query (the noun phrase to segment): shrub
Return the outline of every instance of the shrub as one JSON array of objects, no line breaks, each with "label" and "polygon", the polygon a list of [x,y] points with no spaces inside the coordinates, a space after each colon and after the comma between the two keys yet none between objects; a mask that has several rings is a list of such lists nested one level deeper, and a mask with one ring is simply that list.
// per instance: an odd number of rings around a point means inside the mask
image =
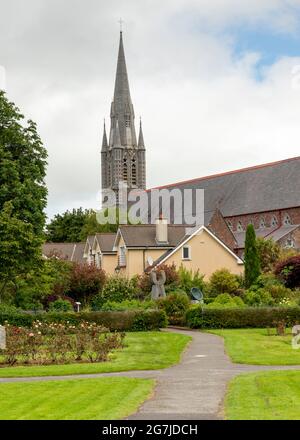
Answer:
[{"label": "shrub", "polygon": [[178,291],[169,294],[164,298],[158,300],[157,303],[159,308],[165,311],[169,321],[172,324],[180,324],[185,314],[189,307],[190,303],[188,296],[183,292]]},{"label": "shrub", "polygon": [[87,265],[73,264],[70,276],[70,285],[68,295],[77,301],[87,304],[91,298],[100,292],[104,285],[106,278],[105,272],[93,265]]},{"label": "shrub", "polygon": [[235,294],[239,287],[239,283],[235,275],[231,274],[229,270],[224,268],[216,271],[211,275],[209,288],[210,296],[217,296],[224,293]]},{"label": "shrub", "polygon": [[249,307],[241,309],[237,308],[222,308],[217,309],[207,308],[202,309],[202,308],[198,306],[189,310],[186,315],[186,322],[189,327],[194,328],[205,328],[209,329],[216,328],[261,328],[274,326],[276,322],[285,321],[286,325],[290,327],[300,321],[300,307],[271,307],[261,308]]},{"label": "shrub", "polygon": [[66,312],[74,310],[72,305],[70,302],[70,301],[60,298],[55,301],[51,302],[50,305],[49,310],[51,311],[62,312]]},{"label": "shrub", "polygon": [[108,301],[121,302],[125,300],[129,300],[135,297],[136,293],[136,286],[134,281],[121,276],[112,276],[108,278],[106,283],[101,292],[100,297],[102,297],[104,303]]},{"label": "shrub", "polygon": [[275,301],[274,300],[268,291],[262,288],[261,288],[254,291],[252,290],[246,291],[246,292],[243,298],[245,303],[249,306],[255,307],[268,306],[274,305]]},{"label": "shrub", "polygon": [[34,321],[38,320],[42,322],[55,323],[67,323],[76,326],[83,322],[94,322],[99,325],[101,325],[113,331],[133,331],[137,329],[137,322],[143,322],[143,330],[157,330],[166,326],[167,324],[166,315],[163,310],[128,310],[126,311],[109,311],[87,312],[82,312],[78,313],[70,312],[26,313],[27,312],[0,313],[0,324],[4,325],[8,323],[15,326],[26,327],[30,327]]},{"label": "shrub", "polygon": [[295,288],[300,287],[300,254],[289,258],[281,262],[276,266],[275,271],[276,276],[284,283],[286,287],[291,288]]},{"label": "shrub", "polygon": [[281,249],[278,243],[277,243],[272,239],[265,239],[261,237],[257,237],[256,242],[257,250],[260,262],[261,270],[265,273],[272,271],[274,269],[274,265],[279,261]]},{"label": "shrub", "polygon": [[185,268],[181,265],[178,272],[179,278],[179,286],[185,293],[190,294],[191,289],[194,287],[199,289],[204,292],[205,284],[204,279],[204,275],[201,275],[198,270],[194,272],[190,270],[190,271]]},{"label": "shrub", "polygon": [[240,297],[236,296],[232,296],[226,293],[218,295],[216,298],[214,298],[213,302],[209,303],[206,307],[216,308],[223,307],[237,307],[241,308],[246,306],[245,305],[243,301]]},{"label": "shrub", "polygon": [[166,280],[165,285],[168,286],[174,286],[174,287],[179,285],[179,277],[178,273],[176,269],[176,266],[173,262],[172,265],[163,264],[161,265],[156,269],[158,273],[162,271],[164,271],[166,275]]},{"label": "shrub", "polygon": [[143,273],[142,275],[138,276],[137,283],[137,290],[142,293],[141,297],[145,298],[146,297],[150,294],[152,286],[150,277],[149,273]]},{"label": "shrub", "polygon": [[103,304],[99,310],[106,311],[115,311],[136,310],[146,310],[158,308],[156,302],[148,300],[149,301],[129,300],[124,300],[126,301],[118,302],[108,301]]},{"label": "shrub", "polygon": [[52,303],[56,301],[61,299],[70,303],[71,307],[72,308],[68,308],[68,310],[75,310],[75,301],[71,298],[65,295],[61,295],[53,294],[48,296],[43,299],[43,305],[46,310],[50,310],[49,309]]}]

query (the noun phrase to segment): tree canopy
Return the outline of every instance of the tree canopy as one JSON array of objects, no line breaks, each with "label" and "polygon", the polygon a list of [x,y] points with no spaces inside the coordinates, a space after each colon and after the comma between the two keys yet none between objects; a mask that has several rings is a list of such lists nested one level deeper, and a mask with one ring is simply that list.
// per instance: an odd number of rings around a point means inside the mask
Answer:
[{"label": "tree canopy", "polygon": [[47,190],[44,180],[46,172],[46,165],[47,153],[37,132],[36,125],[33,121],[24,121],[24,117],[13,103],[9,102],[4,92],[0,91],[0,292],[4,289],[8,282],[14,280],[18,275],[23,274],[36,264],[41,257],[41,246],[43,239],[43,231],[45,223],[45,215],[44,210],[47,200]]}]

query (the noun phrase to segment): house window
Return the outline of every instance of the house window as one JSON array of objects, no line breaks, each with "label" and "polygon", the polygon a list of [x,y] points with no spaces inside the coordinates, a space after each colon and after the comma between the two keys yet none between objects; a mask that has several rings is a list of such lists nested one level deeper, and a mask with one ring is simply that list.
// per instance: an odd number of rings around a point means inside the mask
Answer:
[{"label": "house window", "polygon": [[265,219],[263,216],[260,220],[260,224],[259,225],[260,229],[264,229],[266,228],[266,224]]},{"label": "house window", "polygon": [[292,224],[290,216],[287,214],[284,216],[283,224],[287,226]]},{"label": "house window", "polygon": [[278,225],[278,220],[276,216],[273,216],[271,222],[271,226],[274,227]]},{"label": "house window", "polygon": [[191,258],[191,250],[189,246],[184,246],[182,250],[182,259],[185,260],[190,260]]},{"label": "house window", "polygon": [[126,265],[126,250],[125,246],[120,246],[119,259],[119,266],[121,267],[125,267]]},{"label": "house window", "polygon": [[237,225],[237,230],[238,232],[242,232],[244,229],[243,230],[243,226],[240,220]]}]

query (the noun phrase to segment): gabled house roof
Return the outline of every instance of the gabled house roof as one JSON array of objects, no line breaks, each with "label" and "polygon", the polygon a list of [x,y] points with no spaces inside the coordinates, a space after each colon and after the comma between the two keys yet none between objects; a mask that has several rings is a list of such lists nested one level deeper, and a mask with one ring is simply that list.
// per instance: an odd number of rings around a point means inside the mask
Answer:
[{"label": "gabled house roof", "polygon": [[125,243],[126,247],[139,248],[172,248],[178,244],[185,236],[186,232],[186,226],[180,225],[168,225],[168,243],[158,243],[156,239],[156,225],[120,225],[116,238],[115,245],[117,242],[121,235]]},{"label": "gabled house roof", "polygon": [[84,255],[85,242],[81,242],[79,243],[44,243],[42,247],[42,253],[46,258],[50,258],[54,256],[58,257],[60,259],[68,261],[80,263],[84,263],[83,253]]},{"label": "gabled house roof", "polygon": [[114,253],[113,249],[115,240],[117,234],[115,233],[97,233],[95,237],[95,241],[96,239],[98,243],[101,251],[103,253]]}]

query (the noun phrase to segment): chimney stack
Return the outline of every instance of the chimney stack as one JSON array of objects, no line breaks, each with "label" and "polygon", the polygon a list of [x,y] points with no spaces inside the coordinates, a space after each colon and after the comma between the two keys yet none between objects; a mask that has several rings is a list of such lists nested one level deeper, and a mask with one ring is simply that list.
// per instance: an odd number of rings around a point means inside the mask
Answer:
[{"label": "chimney stack", "polygon": [[168,242],[168,220],[164,218],[163,217],[161,213],[159,217],[156,221],[156,239],[157,243],[162,244],[167,244]]}]

